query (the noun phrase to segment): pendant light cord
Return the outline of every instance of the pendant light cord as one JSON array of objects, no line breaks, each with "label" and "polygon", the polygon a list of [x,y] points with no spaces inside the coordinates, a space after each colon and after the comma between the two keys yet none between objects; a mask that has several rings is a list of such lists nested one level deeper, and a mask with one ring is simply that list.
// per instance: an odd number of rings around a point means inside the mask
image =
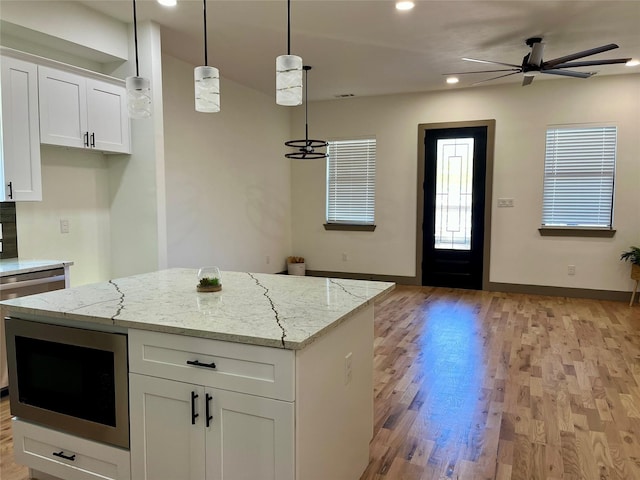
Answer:
[{"label": "pendant light cord", "polygon": [[206,0],[203,0],[204,20],[204,52],[205,66],[208,66],[207,43],[207,28],[206,17],[207,19],[206,10]]},{"label": "pendant light cord", "polygon": [[308,88],[308,70],[312,67],[308,66],[304,66],[305,76],[305,131],[305,139],[308,144],[308,98],[307,94]]},{"label": "pendant light cord", "polygon": [[136,73],[136,77],[139,77],[139,71],[138,52],[138,48],[137,27],[136,4],[136,0],[133,0],[133,9],[134,31],[134,35],[135,53]]},{"label": "pendant light cord", "polygon": [[291,11],[290,4],[290,0],[287,0],[287,33],[288,31],[287,40],[287,54],[290,55],[291,53],[290,49],[291,43],[291,39],[290,24],[291,26],[290,17],[290,9]]}]

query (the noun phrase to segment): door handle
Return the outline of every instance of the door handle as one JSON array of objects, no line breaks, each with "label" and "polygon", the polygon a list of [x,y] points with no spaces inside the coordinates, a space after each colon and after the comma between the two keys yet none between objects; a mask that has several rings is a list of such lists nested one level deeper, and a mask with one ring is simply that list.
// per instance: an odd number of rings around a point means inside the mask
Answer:
[{"label": "door handle", "polygon": [[91,139],[91,147],[94,148],[95,146],[95,132],[93,132],[90,137]]},{"label": "door handle", "polygon": [[192,425],[195,425],[196,419],[199,415],[200,414],[196,413],[195,402],[198,397],[198,393],[197,395],[193,390],[191,393],[191,421]]},{"label": "door handle", "polygon": [[212,419],[213,419],[213,417],[210,413],[210,403],[213,398],[213,396],[206,393],[205,397],[206,423],[206,427],[209,427]]},{"label": "door handle", "polygon": [[84,145],[85,147],[89,147],[89,135],[88,131],[84,133]]},{"label": "door handle", "polygon": [[11,181],[8,183],[9,193],[8,197],[11,199],[13,199],[13,192],[12,183]]}]

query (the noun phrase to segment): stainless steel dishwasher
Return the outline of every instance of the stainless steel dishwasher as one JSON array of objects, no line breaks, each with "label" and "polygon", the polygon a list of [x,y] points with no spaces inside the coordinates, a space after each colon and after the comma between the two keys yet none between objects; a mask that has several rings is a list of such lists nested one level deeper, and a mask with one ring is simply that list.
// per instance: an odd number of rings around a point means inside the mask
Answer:
[{"label": "stainless steel dishwasher", "polygon": [[[65,268],[56,268],[26,273],[16,274],[0,277],[0,300],[6,300],[65,288]],[[0,354],[0,391],[4,392],[8,385],[7,361],[6,356],[4,324],[4,313],[0,318],[0,339],[1,343]]]}]

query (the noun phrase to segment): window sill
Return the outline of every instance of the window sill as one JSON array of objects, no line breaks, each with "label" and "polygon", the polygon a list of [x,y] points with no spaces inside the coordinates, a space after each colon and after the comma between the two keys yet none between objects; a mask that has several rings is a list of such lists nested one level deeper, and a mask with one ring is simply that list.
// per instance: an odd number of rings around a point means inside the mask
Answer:
[{"label": "window sill", "polygon": [[588,237],[611,238],[615,235],[616,231],[615,229],[583,227],[542,227],[538,229],[541,236],[579,237]]},{"label": "window sill", "polygon": [[376,225],[349,224],[327,223],[323,225],[325,230],[348,231],[375,231]]}]

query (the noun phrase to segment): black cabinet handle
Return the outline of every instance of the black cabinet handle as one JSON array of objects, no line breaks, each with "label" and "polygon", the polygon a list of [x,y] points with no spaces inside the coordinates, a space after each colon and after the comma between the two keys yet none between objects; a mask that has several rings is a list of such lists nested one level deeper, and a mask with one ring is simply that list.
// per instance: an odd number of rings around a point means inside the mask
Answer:
[{"label": "black cabinet handle", "polygon": [[9,195],[8,195],[10,199],[13,199],[13,194],[12,183],[11,180],[8,184],[9,191]]},{"label": "black cabinet handle", "polygon": [[75,457],[76,455],[74,454],[70,456],[64,455],[64,451],[59,451],[61,452],[54,452],[52,453],[53,455],[67,460],[74,461],[75,461]]},{"label": "black cabinet handle", "polygon": [[191,393],[191,417],[192,425],[195,425],[196,419],[199,415],[195,410],[195,401],[198,397],[198,393],[197,395],[193,390]]},{"label": "black cabinet handle", "polygon": [[207,393],[206,393],[205,397],[206,401],[205,403],[206,417],[206,427],[209,427],[212,419],[213,419],[213,417],[210,413],[210,401],[212,400],[213,396],[212,396]]},{"label": "black cabinet handle", "polygon": [[197,360],[194,361],[189,361],[185,362],[189,365],[190,365],[209,368],[214,369],[216,368],[216,364],[213,362],[209,363],[211,364],[202,363]]},{"label": "black cabinet handle", "polygon": [[91,147],[95,147],[95,133],[92,133],[90,137],[91,139]]},{"label": "black cabinet handle", "polygon": [[84,145],[85,147],[89,147],[89,135],[88,131],[84,133]]}]

